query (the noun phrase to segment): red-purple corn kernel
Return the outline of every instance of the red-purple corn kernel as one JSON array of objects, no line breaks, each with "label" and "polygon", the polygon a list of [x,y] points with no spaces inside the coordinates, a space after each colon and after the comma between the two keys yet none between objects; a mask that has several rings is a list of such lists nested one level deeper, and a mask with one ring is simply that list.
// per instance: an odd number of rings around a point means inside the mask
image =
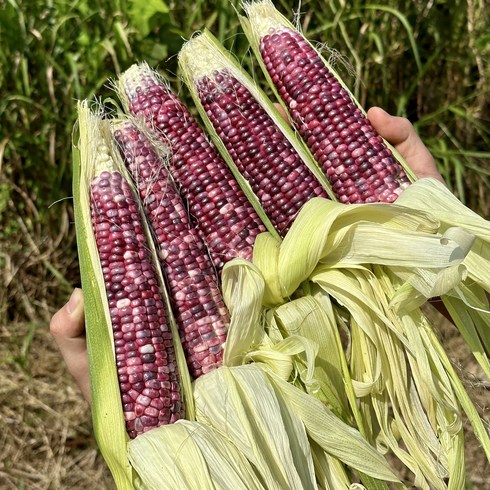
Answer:
[{"label": "red-purple corn kernel", "polygon": [[262,37],[260,44],[260,51],[269,74],[280,96],[289,109],[295,126],[329,179],[336,195],[341,202],[348,203],[375,202],[393,202],[410,182],[401,166],[346,90],[325,65],[321,58],[301,34],[285,26],[277,31],[272,28],[270,33]]},{"label": "red-purple corn kernel", "polygon": [[280,235],[284,237],[302,206],[313,197],[327,197],[327,193],[300,157],[287,138],[246,87],[226,70],[220,70],[196,82],[199,97],[210,120],[241,174],[248,181],[259,200],[265,212]]},{"label": "red-purple corn kernel", "polygon": [[258,234],[265,231],[265,227],[237,183],[228,167],[206,137],[203,131],[177,96],[171,92],[151,69],[143,65],[135,66],[122,75],[121,80],[128,103],[130,113],[136,116],[143,116],[147,125],[161,142],[169,147],[171,152],[170,169],[199,232],[207,246],[214,264],[220,274],[225,263],[235,257],[239,257],[251,260],[255,239]]},{"label": "red-purple corn kernel", "polygon": [[[147,216],[153,230],[163,271],[168,284],[172,307],[179,330],[190,373],[195,378],[222,365],[223,350],[229,324],[229,315],[220,292],[216,272],[202,240],[190,223],[186,208],[164,164],[145,135],[130,123],[119,126],[114,135],[119,145],[124,160],[137,186]],[[155,306],[150,306],[152,312]]]},{"label": "red-purple corn kernel", "polygon": [[90,191],[92,223],[104,278],[113,331],[117,371],[127,432],[131,438],[158,426],[171,423],[184,417],[184,406],[181,398],[179,377],[172,337],[155,267],[146,240],[141,216],[134,196],[128,184],[119,172],[109,172],[105,171],[91,181]]}]

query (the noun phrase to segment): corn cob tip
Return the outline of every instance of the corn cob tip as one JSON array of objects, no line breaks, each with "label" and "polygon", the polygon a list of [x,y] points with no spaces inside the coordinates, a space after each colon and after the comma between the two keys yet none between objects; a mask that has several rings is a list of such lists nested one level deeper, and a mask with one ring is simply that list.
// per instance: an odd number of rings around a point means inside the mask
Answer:
[{"label": "corn cob tip", "polygon": [[185,68],[185,74],[195,80],[201,79],[212,71],[219,70],[226,68],[226,63],[221,56],[217,56],[212,36],[206,31],[195,33],[182,47],[178,56],[180,66]]},{"label": "corn cob tip", "polygon": [[247,24],[257,36],[262,37],[263,35],[275,33],[287,26],[294,27],[283,15],[279,13],[271,0],[260,0],[258,1],[247,1],[242,3],[242,8],[250,21]]},{"label": "corn cob tip", "polygon": [[108,120],[102,118],[103,112],[100,105],[96,104],[92,110],[89,106],[89,101],[85,100],[78,103],[78,123],[84,130],[80,132],[80,139],[79,144],[83,152],[88,155],[90,163],[84,167],[87,174],[86,176],[89,180],[98,176],[104,172],[113,172],[117,170],[117,164],[114,162],[111,144],[112,140],[106,137],[110,134],[110,128]]},{"label": "corn cob tip", "polygon": [[[156,70],[152,68],[145,62],[142,62],[134,64],[121,74],[116,85],[116,91],[125,108],[127,113],[134,117],[140,129],[146,125],[138,120],[151,116],[151,96],[159,97],[163,96],[169,99],[169,103],[177,103],[177,98],[171,91],[168,83]],[[158,140],[158,138],[153,138],[153,140]],[[165,146],[168,143],[164,142]],[[147,135],[151,134],[147,132]]]},{"label": "corn cob tip", "polygon": [[[146,175],[137,175],[137,177],[142,177],[146,179],[156,179],[163,169],[167,169],[170,165],[171,151],[168,144],[166,144],[151,131],[147,127],[144,120],[141,116],[125,115],[123,119],[111,119],[110,126],[114,142],[123,156],[121,139],[131,139],[135,141],[142,139],[148,142],[150,149],[146,150],[153,152],[157,155],[159,163],[158,168],[153,168],[150,175],[146,169]],[[140,160],[144,157],[136,152],[130,156],[132,160]],[[126,147],[125,157],[127,157],[130,147]],[[172,176],[168,172],[168,178],[172,180]]]},{"label": "corn cob tip", "polygon": [[150,68],[147,62],[140,62],[132,65],[119,76],[119,81],[122,86],[122,93],[119,95],[125,95],[129,98],[135,97],[138,91],[138,87],[142,85],[146,87],[149,78],[151,80],[157,76],[157,72]]}]

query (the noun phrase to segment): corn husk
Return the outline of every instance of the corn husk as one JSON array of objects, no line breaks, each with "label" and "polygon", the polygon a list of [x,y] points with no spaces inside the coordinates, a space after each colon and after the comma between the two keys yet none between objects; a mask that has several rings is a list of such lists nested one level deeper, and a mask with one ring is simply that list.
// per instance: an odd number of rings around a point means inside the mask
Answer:
[{"label": "corn husk", "polygon": [[[474,246],[475,236],[460,227],[442,227],[439,221],[428,212],[397,205],[375,205],[346,206],[318,199],[311,201],[305,206],[280,246],[264,239],[257,243],[254,254],[254,263],[265,267],[266,290],[273,291],[268,300],[282,296],[282,302],[270,309],[269,319],[282,309],[288,312],[283,321],[270,321],[269,336],[275,340],[298,334],[300,327],[310,315],[297,300],[287,300],[299,292],[311,300],[312,282],[319,287],[314,296],[318,303],[337,312],[337,319],[347,318],[352,336],[351,350],[347,358],[338,341],[334,342],[336,363],[330,362],[326,374],[314,366],[315,375],[304,382],[305,355],[296,362],[294,379],[300,378],[305,386],[322,386],[322,380],[335,387],[331,373],[341,373],[346,387],[353,386],[354,398],[347,389],[348,405],[323,389],[309,392],[330,404],[337,414],[346,420],[355,420],[363,435],[381,451],[391,451],[415,474],[414,483],[422,488],[447,488],[443,478],[448,478],[452,489],[464,483],[464,465],[461,416],[463,408],[487,452],[489,440],[480,418],[437,341],[431,326],[418,307],[435,292],[446,294],[462,285],[468,274],[464,261]],[[322,345],[325,324],[328,337],[329,321],[311,321],[311,330],[304,329],[300,333],[318,345]],[[290,330],[283,326],[296,316],[300,321],[292,321]],[[350,376],[341,367],[350,364]],[[354,406],[356,397],[361,402],[358,409]]]},{"label": "corn husk", "polygon": [[313,466],[308,437],[314,440],[323,450],[351,467],[374,477],[390,481],[398,481],[382,456],[362,438],[360,434],[332,414],[322,403],[265,368],[256,363],[232,368],[222,368],[198,380],[195,387],[195,393],[197,420],[208,424],[227,435],[257,468],[267,488],[315,488]]},{"label": "corn husk", "polygon": [[442,299],[452,318],[486,375],[490,380],[490,364],[488,359],[490,355],[490,308],[488,298],[490,291],[490,226],[488,222],[462,204],[445,186],[435,179],[422,179],[405,191],[397,202],[411,208],[429,212],[440,221],[442,231],[455,226],[464,228],[476,236],[475,243],[463,262],[467,272],[467,277],[464,283],[442,295]]},{"label": "corn husk", "polygon": [[174,424],[160,427],[142,435],[131,441],[128,448],[129,460],[140,476],[143,487],[150,490],[181,489],[226,490],[231,488],[239,490],[260,490],[265,488],[256,474],[251,464],[237,448],[224,436],[206,424],[194,421],[181,420]]}]

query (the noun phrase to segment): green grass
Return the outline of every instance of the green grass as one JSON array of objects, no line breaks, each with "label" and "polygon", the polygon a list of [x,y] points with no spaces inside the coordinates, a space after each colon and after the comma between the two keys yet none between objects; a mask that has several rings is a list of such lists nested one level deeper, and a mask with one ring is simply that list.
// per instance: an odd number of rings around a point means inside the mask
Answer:
[{"label": "green grass", "polygon": [[[0,289],[0,323],[47,320],[54,309],[65,300],[71,287],[79,282],[72,220],[70,144],[77,99],[98,96],[103,98],[111,95],[107,82],[135,61],[144,59],[164,73],[183,97],[189,100],[177,71],[176,55],[184,39],[205,26],[211,29],[261,81],[259,72],[246,55],[248,47],[236,17],[239,2],[226,0],[185,2],[153,0],[143,2],[98,0],[32,2],[25,0],[4,0],[0,5],[0,64],[8,69],[0,70],[0,220],[0,266],[2,285]],[[484,61],[489,54],[489,24],[485,22],[484,0],[410,1],[360,2],[302,0],[299,23],[309,37],[342,54],[351,64],[347,67],[338,62],[338,68],[363,106],[380,105],[392,113],[409,117],[439,162],[440,169],[451,188],[466,204],[485,216],[490,214],[489,116],[490,72]],[[299,2],[277,0],[277,7],[292,19]]]}]

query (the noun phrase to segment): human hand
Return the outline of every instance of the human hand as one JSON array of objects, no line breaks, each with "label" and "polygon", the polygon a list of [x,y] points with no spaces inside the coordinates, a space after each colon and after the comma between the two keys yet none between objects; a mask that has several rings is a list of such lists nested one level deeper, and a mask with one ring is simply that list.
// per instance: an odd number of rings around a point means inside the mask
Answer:
[{"label": "human hand", "polygon": [[[88,364],[83,311],[83,296],[80,289],[75,289],[68,303],[64,306],[53,316],[50,326],[50,330],[61,352],[70,372],[79,386],[86,400],[90,402],[90,390]],[[413,126],[407,119],[390,115],[380,108],[374,107],[368,111],[367,116],[373,126],[378,132],[383,137],[398,151],[418,178],[433,177],[443,182],[443,178],[438,171],[434,160],[430,153],[417,134]],[[283,111],[279,109],[284,116]]]},{"label": "human hand", "polygon": [[83,295],[81,289],[76,288],[73,292],[69,300],[52,318],[50,324],[50,331],[54,338],[60,350],[69,371],[80,388],[85,399],[90,403],[90,387],[89,380],[88,359],[85,333]]},{"label": "human hand", "polygon": [[392,116],[379,107],[373,107],[366,112],[368,119],[379,134],[391,144],[400,154],[407,163],[417,178],[431,177],[439,180],[444,183],[444,180],[439,172],[432,156],[416,132],[413,126],[408,119],[402,117]]}]

